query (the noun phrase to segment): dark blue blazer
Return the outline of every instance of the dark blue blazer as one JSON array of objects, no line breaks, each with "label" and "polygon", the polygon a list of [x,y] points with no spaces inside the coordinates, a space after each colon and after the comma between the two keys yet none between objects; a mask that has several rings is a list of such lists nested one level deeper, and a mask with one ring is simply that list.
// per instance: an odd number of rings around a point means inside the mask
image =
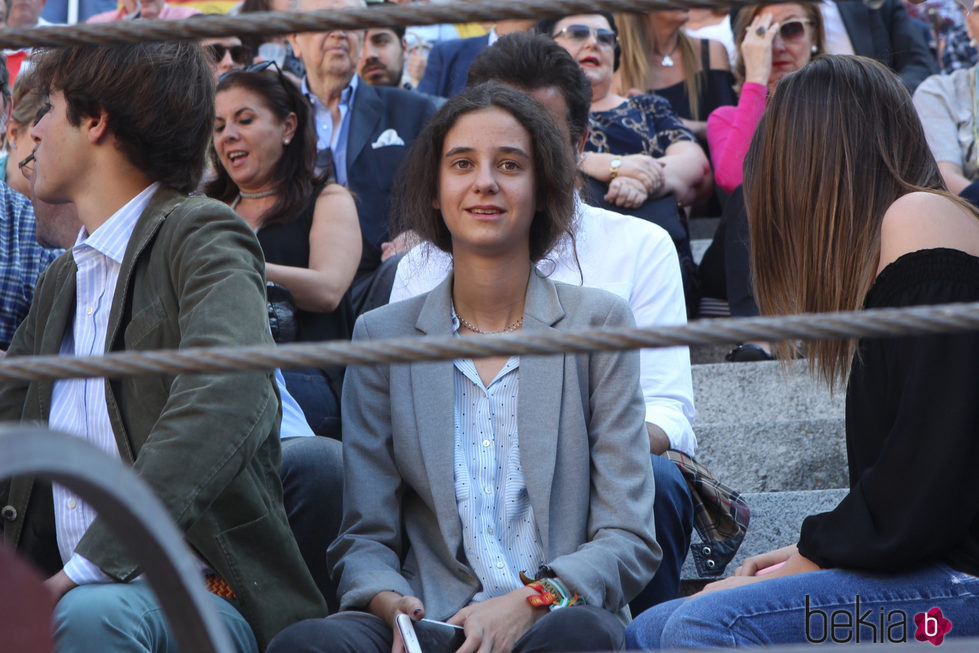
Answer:
[{"label": "dark blue blazer", "polygon": [[489,34],[481,36],[462,39],[454,39],[437,43],[431,50],[424,75],[417,89],[421,92],[448,98],[460,93],[465,87],[469,68],[476,57],[489,43]]},{"label": "dark blue blazer", "polygon": [[874,58],[894,70],[911,93],[927,77],[938,72],[935,61],[929,50],[922,31],[914,24],[900,0],[886,0],[880,9],[870,9],[861,1],[838,1],[837,5],[856,54]]},{"label": "dark blue blazer", "polygon": [[[390,199],[398,169],[410,145],[435,111],[435,105],[430,100],[417,93],[391,87],[374,87],[360,79],[352,108],[347,147],[347,187],[353,193],[364,240],[361,271],[374,270],[380,263],[380,244],[389,238],[388,228],[389,224]],[[376,146],[379,136],[387,130],[394,130],[404,144]]]}]

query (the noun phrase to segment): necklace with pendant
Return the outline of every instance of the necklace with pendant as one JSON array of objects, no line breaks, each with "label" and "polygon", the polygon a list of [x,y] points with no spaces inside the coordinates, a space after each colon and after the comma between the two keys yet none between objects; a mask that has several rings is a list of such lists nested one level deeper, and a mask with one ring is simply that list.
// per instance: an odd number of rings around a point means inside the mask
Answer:
[{"label": "necklace with pendant", "polygon": [[676,64],[672,56],[676,51],[679,45],[679,36],[678,36],[674,46],[668,54],[664,55],[660,54],[657,50],[656,54],[662,57],[661,67],[672,67]]}]

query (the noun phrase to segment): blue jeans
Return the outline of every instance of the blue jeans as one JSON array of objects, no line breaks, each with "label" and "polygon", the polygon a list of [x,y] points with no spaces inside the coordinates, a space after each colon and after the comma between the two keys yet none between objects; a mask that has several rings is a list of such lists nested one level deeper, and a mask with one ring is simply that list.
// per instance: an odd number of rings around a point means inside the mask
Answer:
[{"label": "blue jeans", "polygon": [[314,436],[290,438],[282,441],[282,462],[280,474],[283,488],[283,500],[290,526],[309,571],[328,604],[331,614],[339,609],[335,586],[326,559],[326,550],[339,533],[342,517],[343,470],[341,442],[328,437]]},{"label": "blue jeans", "polygon": [[662,550],[663,557],[654,577],[647,585],[630,603],[632,615],[637,615],[654,605],[673,599],[679,595],[680,572],[690,544],[694,516],[692,501],[687,484],[675,463],[661,456],[651,455],[655,485],[654,520],[656,539]]},{"label": "blue jeans", "polygon": [[876,574],[836,569],[824,570],[764,580],[745,586],[712,593],[687,600],[679,599],[658,605],[639,616],[626,630],[627,648],[651,650],[682,648],[732,648],[819,642],[888,643],[914,640],[917,628],[914,616],[937,607],[953,627],[948,637],[971,637],[979,635],[979,578],[955,571],[942,564],[932,563],[900,574]]},{"label": "blue jeans", "polygon": [[[55,633],[57,653],[89,653],[95,651],[111,651],[115,653],[177,653],[176,642],[155,596],[147,583],[137,580],[129,583],[83,585],[70,590],[57,604],[55,612]],[[231,602],[212,594],[212,601],[228,631],[234,650],[240,653],[258,653],[257,643],[249,625]]]}]

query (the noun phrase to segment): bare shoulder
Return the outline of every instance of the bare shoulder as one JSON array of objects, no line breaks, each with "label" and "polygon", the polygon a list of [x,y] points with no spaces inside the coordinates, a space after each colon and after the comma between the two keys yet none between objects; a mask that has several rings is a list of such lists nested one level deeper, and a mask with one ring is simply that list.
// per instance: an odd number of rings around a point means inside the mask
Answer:
[{"label": "bare shoulder", "polygon": [[338,213],[344,213],[346,209],[356,211],[355,204],[352,196],[348,190],[340,184],[334,183],[329,183],[324,186],[319,193],[316,200],[316,209],[314,215],[314,219],[321,217],[334,217]]},{"label": "bare shoulder", "polygon": [[712,39],[708,39],[710,58],[710,68],[713,70],[730,70],[730,64],[727,50],[722,42]]},{"label": "bare shoulder", "polygon": [[935,193],[916,192],[904,195],[894,202],[884,214],[881,227],[880,258],[878,272],[904,254],[925,249],[946,248],[958,250],[979,257],[979,219],[968,209],[946,197]]}]

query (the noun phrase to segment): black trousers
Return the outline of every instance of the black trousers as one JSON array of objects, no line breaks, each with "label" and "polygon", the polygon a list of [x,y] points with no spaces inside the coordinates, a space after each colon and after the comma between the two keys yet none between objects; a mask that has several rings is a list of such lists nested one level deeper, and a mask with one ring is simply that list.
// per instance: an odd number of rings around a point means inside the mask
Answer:
[{"label": "black trousers", "polygon": [[[293,625],[278,634],[269,645],[266,653],[390,653],[393,642],[393,631],[380,619],[368,613],[351,611],[339,613],[324,619],[306,620]],[[549,651],[608,651],[625,649],[624,625],[612,612],[593,606],[573,606],[551,612],[541,619],[517,641],[513,649],[514,653],[535,653]]]}]

